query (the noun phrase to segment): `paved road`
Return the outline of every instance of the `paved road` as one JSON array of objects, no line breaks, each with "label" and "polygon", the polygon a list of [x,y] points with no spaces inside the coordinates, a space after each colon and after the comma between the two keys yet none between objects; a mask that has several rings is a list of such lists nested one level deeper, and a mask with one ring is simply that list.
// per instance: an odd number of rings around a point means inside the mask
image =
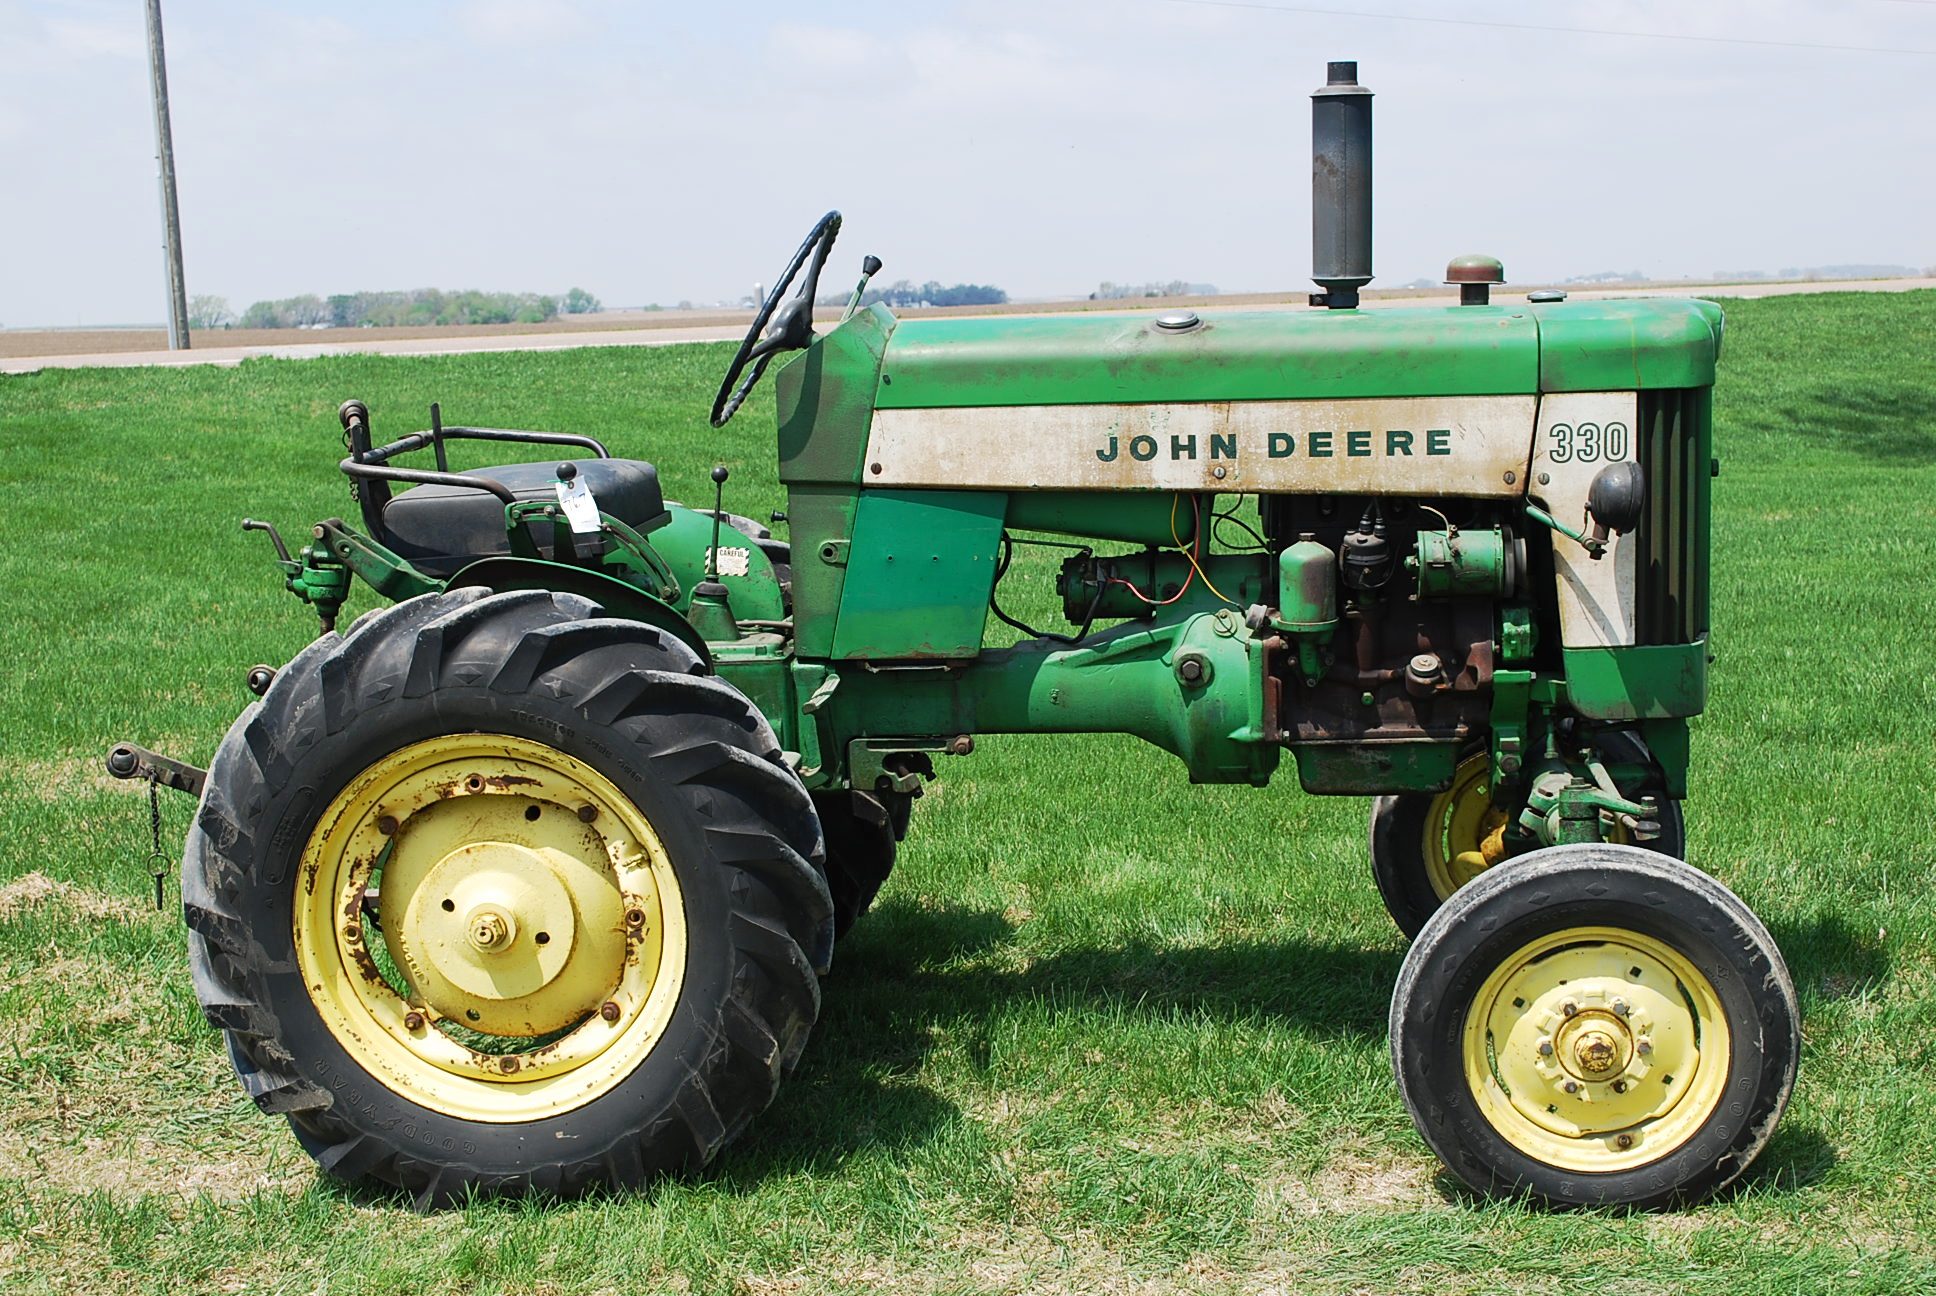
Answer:
[{"label": "paved road", "polygon": [[[740,325],[681,328],[624,329],[509,335],[416,338],[378,342],[336,341],[249,347],[206,347],[184,352],[156,351],[0,358],[0,373],[28,373],[47,368],[207,365],[233,366],[248,358],[263,356],[297,359],[352,353],[395,355],[445,355],[512,350],[542,350],[605,346],[659,346],[738,339],[743,334]],[[1571,290],[1574,299],[1633,297],[1753,297],[1834,292],[1895,292],[1936,288],[1936,278],[1657,286],[1645,288]],[[1420,298],[1389,297],[1366,301],[1369,308],[1416,301]],[[1523,294],[1501,292],[1494,299],[1504,305],[1524,302]],[[1308,309],[1300,299],[1265,308]],[[1075,313],[1046,309],[1031,314],[1050,316]],[[1144,303],[1125,303],[1125,310],[1149,309]]]}]

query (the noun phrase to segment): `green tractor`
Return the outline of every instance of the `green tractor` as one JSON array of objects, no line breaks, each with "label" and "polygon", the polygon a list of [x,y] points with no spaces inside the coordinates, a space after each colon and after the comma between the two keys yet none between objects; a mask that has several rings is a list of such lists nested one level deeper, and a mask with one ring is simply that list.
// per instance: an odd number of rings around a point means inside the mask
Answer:
[{"label": "green tractor", "polygon": [[[1370,269],[1370,95],[1342,62],[1314,97],[1317,310],[904,320],[860,304],[872,257],[840,322],[816,334],[811,310],[842,220],[822,218],[765,301],[722,382],[711,422],[722,427],[776,359],[777,443],[790,543],[744,517],[665,501],[652,463],[612,457],[594,437],[442,425],[382,443],[362,402],[341,406],[359,522],[322,521],[295,555],[274,537],[288,588],[320,613],[323,633],[280,668],[249,672],[255,694],[204,773],[129,745],[109,768],[200,793],[181,876],[195,990],[246,1091],[335,1176],[397,1185],[430,1206],[478,1191],[576,1192],[704,1166],[767,1105],[806,1047],[835,945],[887,879],[922,786],[987,733],[1118,733],[1174,753],[1193,782],[1266,785],[1287,761],[1310,793],[1371,796],[1371,871],[1409,947],[1390,1010],[1393,1068],[1422,1137],[1467,1185],[1565,1205],[1694,1200],[1737,1177],[1765,1144],[1793,1086],[1800,1037],[1795,996],[1778,949],[1745,904],[1681,858],[1691,718],[1704,708],[1709,657],[1710,400],[1723,317],[1697,301],[1489,302],[1496,261],[1454,261],[1460,305],[1359,310]],[[1063,630],[1026,627],[1000,604],[1016,547],[1058,538]],[[448,444],[503,441],[521,463],[453,473]],[[339,632],[335,615],[358,578],[388,602]],[[984,641],[991,613],[1027,636],[1008,647]]]}]

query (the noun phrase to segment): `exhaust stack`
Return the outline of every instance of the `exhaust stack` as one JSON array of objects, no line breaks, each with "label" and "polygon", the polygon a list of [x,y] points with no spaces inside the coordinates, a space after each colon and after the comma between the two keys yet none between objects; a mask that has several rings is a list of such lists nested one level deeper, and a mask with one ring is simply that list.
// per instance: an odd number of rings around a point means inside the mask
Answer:
[{"label": "exhaust stack", "polygon": [[1372,92],[1358,84],[1356,61],[1329,62],[1327,84],[1313,93],[1313,271],[1312,278],[1325,291],[1311,295],[1311,303],[1335,309],[1356,308],[1360,289],[1372,280]]}]

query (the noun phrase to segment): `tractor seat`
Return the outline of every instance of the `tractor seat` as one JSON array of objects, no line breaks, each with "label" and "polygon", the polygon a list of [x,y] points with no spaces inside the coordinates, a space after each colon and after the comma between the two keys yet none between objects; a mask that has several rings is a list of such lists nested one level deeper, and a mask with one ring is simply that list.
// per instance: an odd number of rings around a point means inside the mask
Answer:
[{"label": "tractor seat", "polygon": [[[427,575],[444,578],[475,559],[510,553],[503,502],[489,492],[441,484],[424,484],[400,492],[384,506],[382,517],[386,545]],[[642,533],[659,525],[668,517],[655,466],[649,462],[620,459],[571,459],[602,511]],[[559,461],[468,469],[469,474],[494,479],[509,488],[519,501],[553,499]]]}]

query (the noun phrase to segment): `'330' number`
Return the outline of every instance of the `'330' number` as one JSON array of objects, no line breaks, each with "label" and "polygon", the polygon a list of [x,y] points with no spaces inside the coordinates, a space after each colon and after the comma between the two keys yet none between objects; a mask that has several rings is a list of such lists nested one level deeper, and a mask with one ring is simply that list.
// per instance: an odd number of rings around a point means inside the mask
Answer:
[{"label": "'330' number", "polygon": [[1582,422],[1577,424],[1555,424],[1548,430],[1552,441],[1548,453],[1549,461],[1556,463],[1624,460],[1628,452],[1629,430],[1622,422],[1604,423]]}]

